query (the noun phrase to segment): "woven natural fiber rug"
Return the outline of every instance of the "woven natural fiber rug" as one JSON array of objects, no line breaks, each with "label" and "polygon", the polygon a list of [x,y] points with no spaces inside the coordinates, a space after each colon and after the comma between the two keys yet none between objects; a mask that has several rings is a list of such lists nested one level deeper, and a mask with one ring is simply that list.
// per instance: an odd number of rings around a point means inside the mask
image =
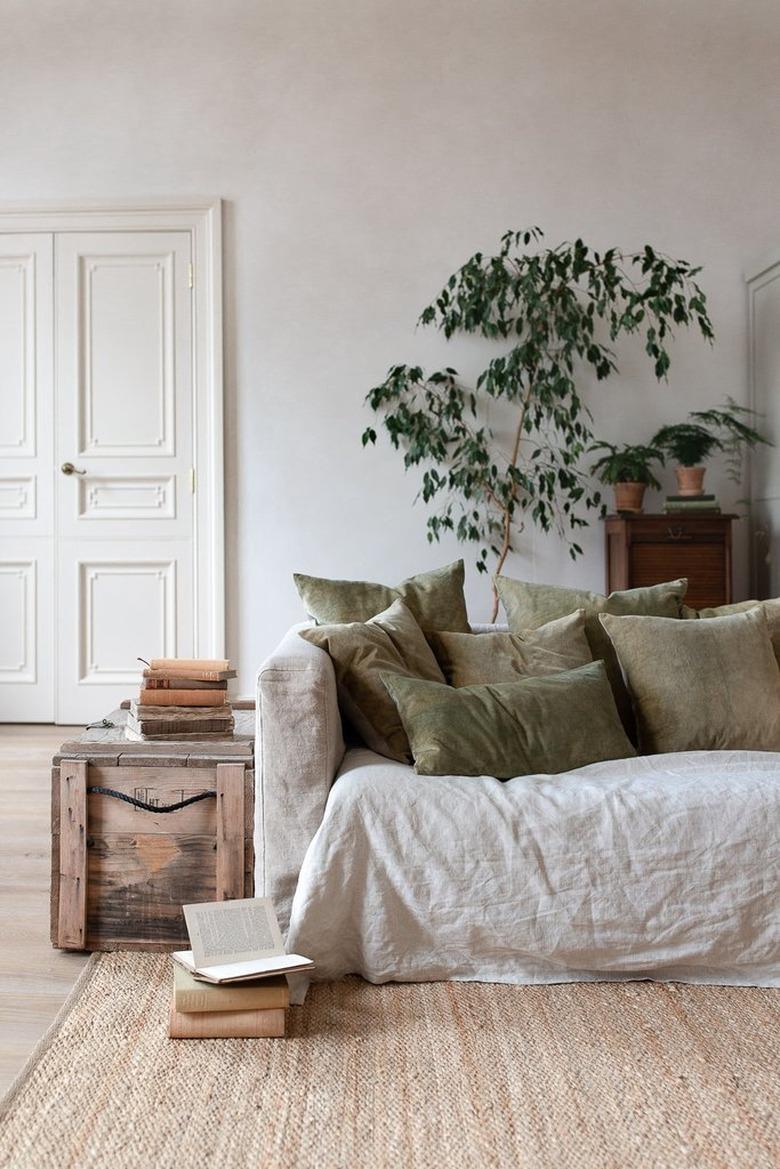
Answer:
[{"label": "woven natural fiber rug", "polygon": [[461,983],[408,984],[374,987],[355,978],[315,987],[303,1008],[293,1008],[287,1040],[169,1041],[165,1030],[172,972],[167,956],[120,953],[95,959],[6,1102],[0,1133],[0,1164],[18,1169],[215,1169],[424,1169],[683,1169],[776,1169],[780,1160],[780,1094],[778,1082],[779,995],[771,990],[632,983],[526,987]]}]

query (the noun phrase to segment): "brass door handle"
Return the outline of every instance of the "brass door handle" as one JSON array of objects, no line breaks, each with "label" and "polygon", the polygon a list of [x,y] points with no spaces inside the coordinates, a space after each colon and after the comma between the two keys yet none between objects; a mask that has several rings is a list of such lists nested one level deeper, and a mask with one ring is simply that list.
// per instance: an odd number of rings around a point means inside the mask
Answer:
[{"label": "brass door handle", "polygon": [[76,468],[73,463],[69,462],[62,463],[61,469],[62,473],[68,476],[74,474],[83,475],[87,474],[86,470]]}]

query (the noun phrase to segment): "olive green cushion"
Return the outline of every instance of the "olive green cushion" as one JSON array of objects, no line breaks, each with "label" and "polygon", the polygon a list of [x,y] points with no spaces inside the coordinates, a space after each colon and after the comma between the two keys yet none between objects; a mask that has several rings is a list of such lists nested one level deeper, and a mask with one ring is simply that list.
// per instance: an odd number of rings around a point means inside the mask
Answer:
[{"label": "olive green cushion", "polygon": [[470,632],[464,593],[464,564],[461,559],[447,566],[408,578],[394,588],[372,582],[337,580],[294,574],[294,581],[307,613],[317,624],[357,622],[364,622],[385,610],[397,599],[404,601],[424,632],[442,631]]},{"label": "olive green cushion", "polygon": [[585,618],[583,609],[532,630],[515,633],[496,632],[480,634],[446,633],[430,633],[428,639],[447,682],[454,687],[492,683],[512,682],[528,676],[542,676],[576,668],[593,660],[584,628]]},{"label": "olive green cushion", "polygon": [[635,729],[631,705],[612,646],[598,619],[601,613],[679,618],[682,604],[687,588],[687,580],[681,579],[657,585],[616,592],[606,595],[588,591],[515,580],[499,575],[494,580],[512,632],[533,628],[582,608],[586,614],[585,630],[594,659],[604,661],[622,721],[630,736],[634,737]]},{"label": "olive green cushion", "polygon": [[343,714],[366,745],[380,754],[402,762],[411,762],[410,747],[396,708],[381,680],[382,675],[401,675],[444,683],[444,679],[426,639],[409,610],[402,601],[394,601],[388,609],[366,622],[319,626],[299,631],[301,637],[326,651],[334,663],[340,708]]},{"label": "olive green cushion", "polygon": [[764,601],[750,600],[712,608],[707,608],[696,610],[684,605],[682,609],[682,617],[686,619],[704,619],[731,615],[744,612],[758,607],[762,609],[766,617],[769,634],[777,660],[780,664],[780,599],[769,599]]},{"label": "olive green cushion", "polygon": [[427,775],[486,775],[502,779],[531,774],[556,774],[602,760],[631,757],[636,754],[622,727],[602,662],[593,662],[578,669],[521,681],[456,688],[386,673],[382,679],[396,703],[411,746],[417,773]]},{"label": "olive green cushion", "polygon": [[773,653],[765,615],[760,607],[714,620],[674,620],[659,618],[602,615],[600,619],[615,649],[632,695],[638,728],[640,749],[645,753],[719,749],[780,750],[780,669]]}]

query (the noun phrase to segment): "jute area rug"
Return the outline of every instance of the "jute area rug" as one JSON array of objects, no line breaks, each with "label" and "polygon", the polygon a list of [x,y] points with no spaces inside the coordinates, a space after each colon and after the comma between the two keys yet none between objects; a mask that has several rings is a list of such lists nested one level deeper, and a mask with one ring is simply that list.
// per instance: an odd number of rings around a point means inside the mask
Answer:
[{"label": "jute area rug", "polygon": [[284,1040],[169,1041],[165,1032],[172,974],[167,956],[120,953],[96,958],[6,1102],[0,1133],[0,1164],[18,1169],[147,1169],[243,1169],[390,1169],[456,1169],[462,1167],[529,1169],[776,1169],[780,1161],[778,1066],[780,995],[770,990],[635,983],[528,987],[454,983],[371,986],[355,978],[315,987],[305,1006],[290,1011],[290,1036]]}]

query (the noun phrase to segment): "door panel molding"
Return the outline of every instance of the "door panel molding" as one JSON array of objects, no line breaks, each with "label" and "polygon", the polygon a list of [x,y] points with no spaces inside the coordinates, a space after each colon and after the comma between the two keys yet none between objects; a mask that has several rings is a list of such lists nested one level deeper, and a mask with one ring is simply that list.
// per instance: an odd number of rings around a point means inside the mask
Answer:
[{"label": "door panel molding", "polygon": [[[177,650],[176,623],[176,561],[171,559],[135,559],[129,557],[123,560],[85,559],[78,562],[80,627],[82,632],[79,649],[79,685],[97,685],[123,683],[129,686],[138,685],[139,671],[137,648],[147,642],[158,647],[163,656],[175,657]],[[119,629],[106,613],[111,607],[111,598],[106,602],[100,594],[115,587],[121,580],[125,597],[124,606],[132,610],[134,599],[143,618],[136,628],[132,620]],[[123,662],[116,662],[117,651],[125,658]],[[135,586],[137,597],[131,596]]]},{"label": "door panel molding", "polygon": [[3,403],[3,410],[0,416],[0,457],[34,458],[36,454],[36,404],[35,400],[36,338],[36,257],[33,251],[25,255],[0,257],[0,361],[6,371],[4,383],[11,386],[11,393]]},{"label": "door panel molding", "polygon": [[[176,518],[176,485],[174,476],[128,475],[107,475],[95,474],[78,482],[78,519],[160,520]],[[0,479],[0,509],[2,505],[3,484]]]},{"label": "door panel molding", "polygon": [[0,640],[0,682],[23,683],[35,684],[38,680],[37,661],[37,577],[35,560],[4,560],[0,561],[0,604],[4,633]]}]

